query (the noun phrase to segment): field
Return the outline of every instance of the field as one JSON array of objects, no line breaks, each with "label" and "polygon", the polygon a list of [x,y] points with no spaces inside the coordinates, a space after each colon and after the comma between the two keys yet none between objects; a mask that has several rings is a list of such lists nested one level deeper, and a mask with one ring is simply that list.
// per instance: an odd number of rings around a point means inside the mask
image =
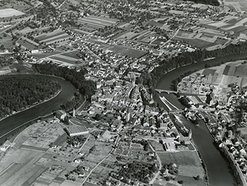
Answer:
[{"label": "field", "polygon": [[34,57],[39,59],[48,57],[54,55],[61,53],[57,51],[52,51],[54,52],[39,53],[35,53],[30,55],[34,56]]},{"label": "field", "polygon": [[54,32],[46,33],[42,34],[38,36],[36,36],[36,40],[37,39],[41,41],[49,38],[55,36],[59,35],[64,33],[64,31],[57,29],[59,30],[52,31]]},{"label": "field", "polygon": [[87,182],[86,181],[84,185],[87,186],[98,186],[98,185],[91,183]]},{"label": "field", "polygon": [[11,23],[1,23],[0,26],[0,32],[2,33],[7,30],[12,26],[15,24]]},{"label": "field", "polygon": [[1,9],[5,9],[3,8],[8,9],[6,8],[10,9],[14,9],[19,10],[19,11],[24,12],[32,7],[30,3],[27,0],[26,2],[21,0],[1,0],[0,3],[1,5]]},{"label": "field", "polygon": [[34,31],[36,30],[29,27],[26,27],[20,30],[14,30],[13,33],[19,33],[24,35],[33,31]]},{"label": "field", "polygon": [[80,21],[78,22],[84,25],[88,25],[88,26],[93,28],[95,29],[102,28],[106,26],[111,26],[115,24],[119,20],[107,18],[105,17],[89,16],[87,17],[81,18],[77,21]]},{"label": "field", "polygon": [[200,160],[199,162],[199,157],[197,155],[195,151],[180,151],[182,152],[178,152],[170,153],[172,152],[166,153],[167,152],[161,153],[159,153],[160,158],[163,164],[175,163],[179,165],[185,165],[196,166],[200,166],[201,164]]},{"label": "field", "polygon": [[156,39],[152,42],[150,43],[154,45],[160,45],[163,41],[163,43],[167,41],[167,40],[159,38]]},{"label": "field", "polygon": [[[178,176],[178,180],[183,180],[183,186],[205,186],[207,185],[205,181],[201,179],[197,180],[196,180],[192,177],[182,176]],[[188,171],[190,171],[189,169]]]},{"label": "field", "polygon": [[72,65],[82,64],[82,62],[78,56],[76,56],[76,51],[72,52],[70,52],[62,54],[58,54],[54,56],[48,57],[52,60],[55,60],[60,62],[63,63],[67,64]]},{"label": "field", "polygon": [[[166,152],[162,153],[158,153],[163,164],[175,163],[178,167],[178,180],[182,180],[183,181],[183,185],[188,186],[206,186],[206,184],[204,180],[204,171],[202,166],[198,155],[196,151],[179,151],[181,152],[168,153]],[[196,176],[199,176],[200,180],[194,180],[196,179],[192,178]]]},{"label": "field", "polygon": [[1,176],[1,182],[0,180],[1,185],[9,186],[14,185],[21,185],[30,181],[33,179],[35,180],[40,174],[46,170],[46,168],[41,166],[36,165],[32,163],[33,159],[35,162],[35,156],[39,157],[39,154],[31,151],[27,151],[21,150],[19,155],[21,155],[25,152],[28,154],[24,155],[27,157],[25,161],[21,163],[14,163],[10,165],[7,169]]},{"label": "field", "polygon": [[42,42],[49,43],[47,42],[52,42],[58,40],[64,39],[70,37],[65,33],[63,34],[61,34],[56,36],[50,37],[46,39],[42,40]]},{"label": "field", "polygon": [[56,42],[58,40],[65,39],[69,37],[69,35],[62,30],[58,30],[60,29],[56,30],[52,32],[44,34],[42,34],[36,37],[36,39],[40,41],[41,42],[49,43],[52,42]]},{"label": "field", "polygon": [[243,18],[245,19],[238,20],[235,24],[232,24],[227,27],[225,25],[224,30],[232,30],[236,28],[245,26],[245,25],[247,22],[247,18]]},{"label": "field", "polygon": [[74,51],[70,52],[64,53],[61,55],[73,58],[78,60],[81,59],[77,56],[78,52],[79,51]]},{"label": "field", "polygon": [[1,34],[0,37],[1,37],[0,42],[1,44],[0,45],[5,45],[3,46],[7,49],[12,49],[13,45],[14,47],[12,40],[13,39],[9,36],[8,35],[4,36],[4,34]]},{"label": "field", "polygon": [[119,39],[128,39],[129,40],[134,38],[138,35],[140,34],[138,33],[131,32],[128,32],[124,33],[122,35],[122,33],[116,38]]},{"label": "field", "polygon": [[30,50],[38,49],[37,48],[38,46],[33,44],[33,43],[30,42],[25,40],[18,40],[18,42],[17,40],[18,44],[20,44],[26,48]]},{"label": "field", "polygon": [[215,44],[222,44],[222,45],[226,43],[228,41],[225,39],[221,38],[217,38],[215,42]]},{"label": "field", "polygon": [[89,34],[93,32],[95,30],[93,29],[88,29],[87,27],[87,29],[83,27],[79,28],[81,29],[73,29],[76,33],[83,34]]},{"label": "field", "polygon": [[7,8],[5,9],[1,9],[0,12],[0,18],[6,18],[16,16],[20,16],[26,14],[22,12],[14,9],[12,8]]},{"label": "field", "polygon": [[121,45],[117,46],[112,46],[107,49],[111,50],[114,53],[121,54],[121,55],[130,57],[135,58],[139,58],[145,55],[148,52],[143,51],[130,48],[124,46],[120,46]]},{"label": "field", "polygon": [[231,7],[229,8],[234,8],[235,11],[239,12],[243,11],[247,11],[247,2],[244,0],[224,0],[224,3],[225,5]]},{"label": "field", "polygon": [[[50,118],[49,120],[36,123],[31,126],[27,128],[19,134],[15,140],[15,147],[8,150],[6,156],[1,160],[0,173],[0,185],[8,186],[17,185],[39,185],[42,183],[48,185],[52,182],[59,182],[64,184],[62,185],[69,185],[67,181],[64,181],[63,172],[61,175],[61,172],[68,169],[70,170],[74,168],[74,165],[69,163],[74,157],[77,153],[77,149],[73,149],[66,143],[62,146],[63,150],[58,152],[58,149],[50,149],[47,151],[39,147],[43,147],[46,143],[48,145],[54,142],[62,144],[66,141],[66,136],[60,123]],[[58,158],[54,159],[55,155]],[[65,136],[65,140],[63,139]]]},{"label": "field", "polygon": [[[221,33],[218,31],[211,28],[207,28],[207,29],[199,27],[198,28],[194,30],[194,32],[193,32],[179,31],[177,35],[176,35],[174,39],[180,41],[185,42],[189,44],[194,47],[199,48],[205,48],[219,44],[226,43],[221,39],[218,38],[223,37],[222,33]],[[196,35],[195,31],[196,32],[198,32]]]},{"label": "field", "polygon": [[203,40],[198,39],[194,39],[178,38],[177,37],[174,39],[185,42],[189,44],[194,47],[201,48],[205,48],[211,46],[213,43]]},{"label": "field", "polygon": [[50,59],[61,62],[61,63],[65,63],[75,65],[73,64],[78,64],[77,60],[71,59],[64,56],[58,55],[50,57],[49,56]]}]

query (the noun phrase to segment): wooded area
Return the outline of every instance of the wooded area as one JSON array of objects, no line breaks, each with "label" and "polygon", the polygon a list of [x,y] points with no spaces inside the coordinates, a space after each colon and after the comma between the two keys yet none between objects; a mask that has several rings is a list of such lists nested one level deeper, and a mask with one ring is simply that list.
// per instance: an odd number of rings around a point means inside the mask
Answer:
[{"label": "wooded area", "polygon": [[4,117],[5,116],[24,109],[29,107],[35,104],[43,101],[54,96],[54,94],[58,92],[61,87],[60,86],[57,82],[48,79],[44,77],[38,77],[32,76],[28,77],[14,76],[4,76],[6,77],[1,77],[0,82],[0,106],[1,104],[0,111],[0,118]]},{"label": "wooded area", "polygon": [[80,93],[81,94],[89,99],[91,99],[91,96],[94,95],[94,94],[96,90],[96,83],[90,80],[85,80],[84,75],[85,73],[86,75],[87,71],[86,69],[75,70],[77,69],[70,69],[66,67],[59,66],[55,64],[51,63],[43,63],[41,64],[34,64],[33,66],[36,71],[42,74],[46,74],[58,76],[63,78],[68,81],[78,89]]},{"label": "wooded area", "polygon": [[218,0],[189,0],[193,2],[194,2],[198,4],[198,3],[211,5],[215,6],[219,6],[220,5]]},{"label": "wooded area", "polygon": [[[189,65],[195,63],[202,63],[202,61],[205,65],[205,69],[211,66],[222,64],[226,62],[238,60],[242,60],[247,58],[247,43],[241,43],[234,45],[232,44],[222,49],[212,50],[214,51],[208,51],[203,49],[199,49],[193,52],[188,52],[182,53],[175,57],[166,60],[160,61],[159,62],[160,66],[154,69],[150,74],[146,72],[143,72],[141,76],[141,81],[142,79],[143,84],[147,85],[150,87],[154,87],[163,75],[169,71],[178,68],[182,66]],[[182,77],[177,77],[180,78]]]}]

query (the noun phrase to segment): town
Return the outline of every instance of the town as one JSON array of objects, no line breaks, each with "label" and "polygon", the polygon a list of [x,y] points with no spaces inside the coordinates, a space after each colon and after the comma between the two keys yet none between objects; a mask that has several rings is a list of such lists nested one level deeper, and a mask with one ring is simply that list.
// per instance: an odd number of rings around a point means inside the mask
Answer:
[{"label": "town", "polygon": [[[55,185],[68,186],[121,185],[188,186],[247,185],[246,122],[246,56],[247,24],[246,5],[242,2],[220,1],[217,7],[215,3],[205,4],[178,0],[172,1],[148,0],[142,1],[120,0],[29,0],[2,0],[0,12],[0,82],[11,83],[22,76],[21,81],[11,86],[24,87],[25,91],[19,92],[18,107],[14,107],[15,103],[11,101],[7,102],[2,98],[15,97],[7,91],[0,92],[8,96],[0,96],[0,126],[9,124],[9,129],[4,128],[0,134],[0,185]],[[33,93],[26,86],[36,80]],[[28,100],[25,95],[34,96]],[[168,77],[169,73],[178,77]],[[180,73],[174,71],[182,69]]]}]

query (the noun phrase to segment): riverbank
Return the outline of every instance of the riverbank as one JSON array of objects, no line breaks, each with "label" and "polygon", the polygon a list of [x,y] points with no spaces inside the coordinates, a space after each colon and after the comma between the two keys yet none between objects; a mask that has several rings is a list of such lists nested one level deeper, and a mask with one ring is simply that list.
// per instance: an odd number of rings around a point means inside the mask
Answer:
[{"label": "riverbank", "polygon": [[[232,171],[238,183],[242,185],[247,185],[246,178],[246,166],[244,169],[243,164],[247,163],[241,161],[245,157],[241,152],[245,152],[246,148],[244,148],[245,145],[241,143],[242,141],[241,136],[235,135],[227,136],[228,132],[232,133],[234,131],[231,125],[237,124],[230,119],[234,119],[230,112],[225,105],[229,105],[233,106],[233,111],[235,107],[231,103],[232,98],[236,96],[237,93],[230,88],[228,84],[238,84],[239,80],[241,82],[240,87],[246,86],[246,78],[245,76],[236,78],[233,76],[229,77],[229,80],[222,81],[223,76],[226,79],[227,74],[223,75],[227,66],[234,65],[242,65],[241,68],[243,68],[246,66],[244,61],[240,60],[241,61],[236,61],[227,63],[219,66],[210,68],[215,73],[203,75],[204,70],[198,71],[186,77],[186,80],[183,80],[182,83],[186,88],[179,86],[181,91],[188,92],[198,93],[199,87],[203,84],[206,91],[210,88],[207,86],[212,86],[213,91],[214,95],[213,102],[218,101],[220,110],[216,111],[215,110],[216,114],[212,114],[211,112],[205,110],[203,111],[199,111],[202,115],[206,116],[209,120],[206,125],[211,134],[214,139],[216,147],[228,161]],[[239,94],[243,96],[245,93],[243,89]],[[238,140],[237,144],[240,145],[235,149],[236,145],[235,146],[236,140]],[[224,119],[224,121],[218,117],[213,116],[219,116],[221,115]],[[214,76],[213,80],[208,78]],[[229,93],[233,96],[228,97]],[[194,88],[197,91],[193,92]],[[246,126],[241,126],[246,129]],[[188,85],[192,85],[193,81],[193,87]],[[235,98],[238,100],[241,98]],[[227,120],[227,123],[223,122]],[[236,154],[240,154],[237,157]],[[236,150],[233,151],[232,148]],[[217,113],[221,112],[221,114]]]},{"label": "riverbank", "polygon": [[229,161],[230,166],[235,177],[239,183],[241,183],[242,186],[247,186],[247,184],[243,174],[242,173],[242,172],[239,166],[236,162],[236,160],[235,160],[233,155],[230,153],[228,148],[224,145],[220,147],[220,145],[221,144],[217,143],[216,137],[211,133],[213,132],[212,128],[210,128],[209,124],[206,124],[207,127],[215,141],[215,145],[217,148],[227,160],[228,161]]},{"label": "riverbank", "polygon": [[[66,103],[72,99],[76,90],[74,86],[69,82],[59,77],[53,76],[46,76],[45,74],[46,77],[56,81],[60,84],[61,88],[61,91],[54,97],[46,101],[36,105],[31,108],[25,110],[10,116],[0,121],[0,136],[5,136],[1,138],[0,139],[0,143],[3,143],[7,137],[8,136],[11,136],[15,133],[14,129],[18,129],[19,126],[25,126],[25,124],[29,121],[34,120],[51,113],[55,110],[61,109],[61,105]],[[23,74],[30,77],[35,76],[42,76],[44,75],[36,74]],[[7,134],[8,132],[7,136],[4,134]]]},{"label": "riverbank", "polygon": [[0,106],[1,104],[0,121],[6,118],[15,114],[21,112],[41,103],[53,98],[55,96],[61,91],[61,87],[57,81],[52,80],[48,77],[44,76],[37,76],[33,74],[18,74],[20,75],[12,74],[7,75],[1,75],[0,78]]},{"label": "riverbank", "polygon": [[[38,105],[42,104],[51,100],[52,99],[53,99],[59,95],[62,91],[61,89],[59,90],[53,95],[51,97],[39,102],[35,103],[35,104],[30,106],[26,108],[24,108],[12,114],[6,116],[2,118],[0,118],[0,122],[9,117],[14,116],[14,115],[19,113],[30,109]],[[0,137],[1,139],[1,135]]]},{"label": "riverbank", "polygon": [[[238,55],[226,55],[218,57],[212,57],[212,56],[207,58],[201,59],[199,58],[203,58],[205,54],[200,54],[200,57],[196,58],[195,57],[191,58],[188,62],[183,63],[179,65],[175,63],[172,66],[172,61],[164,62],[159,66],[153,69],[152,73],[151,71],[152,81],[154,86],[157,87],[159,83],[163,79],[165,74],[172,72],[178,70],[176,69],[184,70],[184,73],[177,75],[178,76],[172,79],[175,80],[181,76],[186,73],[197,71],[201,69],[220,65],[228,62],[240,60],[246,60],[247,58],[247,53],[240,52]],[[178,56],[173,60],[178,61],[183,61],[183,58],[182,58]],[[197,54],[191,53],[186,55],[188,56],[192,55],[198,56]],[[171,66],[172,68],[168,67]]]},{"label": "riverbank", "polygon": [[[49,114],[42,116],[40,116],[24,123],[18,126],[14,129],[11,131],[10,131],[6,134],[4,135],[6,135],[6,139],[5,141],[15,142],[18,136],[26,129],[34,123],[38,122],[36,121],[38,120],[42,120],[47,119],[52,117],[53,113],[49,113]],[[3,141],[2,144],[0,140],[0,145],[3,145],[4,143]]]},{"label": "riverbank", "polygon": [[[236,185],[236,181],[234,177],[230,172],[229,168],[229,164],[219,151],[214,144],[214,140],[204,123],[198,127],[197,127],[189,121],[184,118],[182,123],[192,131],[192,136],[194,143],[195,143],[199,153],[201,154],[202,160],[204,162],[208,175],[209,185],[216,186],[231,186]],[[204,66],[211,61],[210,66],[216,66],[222,63],[221,60],[212,59],[209,61],[204,61],[200,63],[197,63],[184,66],[177,69],[172,70],[169,72],[164,74],[156,84],[156,88],[169,90],[171,87],[173,81],[185,73],[190,71],[196,71],[206,67]],[[176,96],[171,94],[163,94],[171,103],[180,109],[185,109],[178,100]],[[159,105],[163,107],[165,105],[156,97],[156,101]]]},{"label": "riverbank", "polygon": [[[5,140],[9,140],[14,137],[15,139],[15,135],[13,134],[10,136],[8,136],[10,133],[17,133],[17,136],[19,132],[16,131],[21,131],[22,127],[26,128],[27,127],[31,125],[29,124],[35,121],[39,118],[40,118],[40,117],[45,118],[49,115],[50,117],[53,114],[48,114],[48,115],[44,116],[39,116],[39,117],[34,119],[23,124],[18,126],[7,133],[1,136],[0,135],[0,139],[5,138]],[[33,108],[34,107],[44,103],[48,102],[53,99],[57,97],[62,91],[61,89],[50,98],[47,99],[41,102],[31,106],[27,108],[17,112],[11,115],[5,117],[1,119],[0,118],[0,122],[8,118],[9,117],[15,116],[14,115]],[[0,140],[0,144],[1,146],[1,142]]]}]

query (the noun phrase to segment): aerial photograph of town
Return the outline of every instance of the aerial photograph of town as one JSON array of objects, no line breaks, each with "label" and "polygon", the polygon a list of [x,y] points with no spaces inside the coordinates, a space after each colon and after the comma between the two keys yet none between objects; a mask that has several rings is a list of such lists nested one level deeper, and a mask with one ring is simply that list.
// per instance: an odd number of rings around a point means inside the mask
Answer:
[{"label": "aerial photograph of town", "polygon": [[0,186],[247,186],[247,0],[0,0]]}]

